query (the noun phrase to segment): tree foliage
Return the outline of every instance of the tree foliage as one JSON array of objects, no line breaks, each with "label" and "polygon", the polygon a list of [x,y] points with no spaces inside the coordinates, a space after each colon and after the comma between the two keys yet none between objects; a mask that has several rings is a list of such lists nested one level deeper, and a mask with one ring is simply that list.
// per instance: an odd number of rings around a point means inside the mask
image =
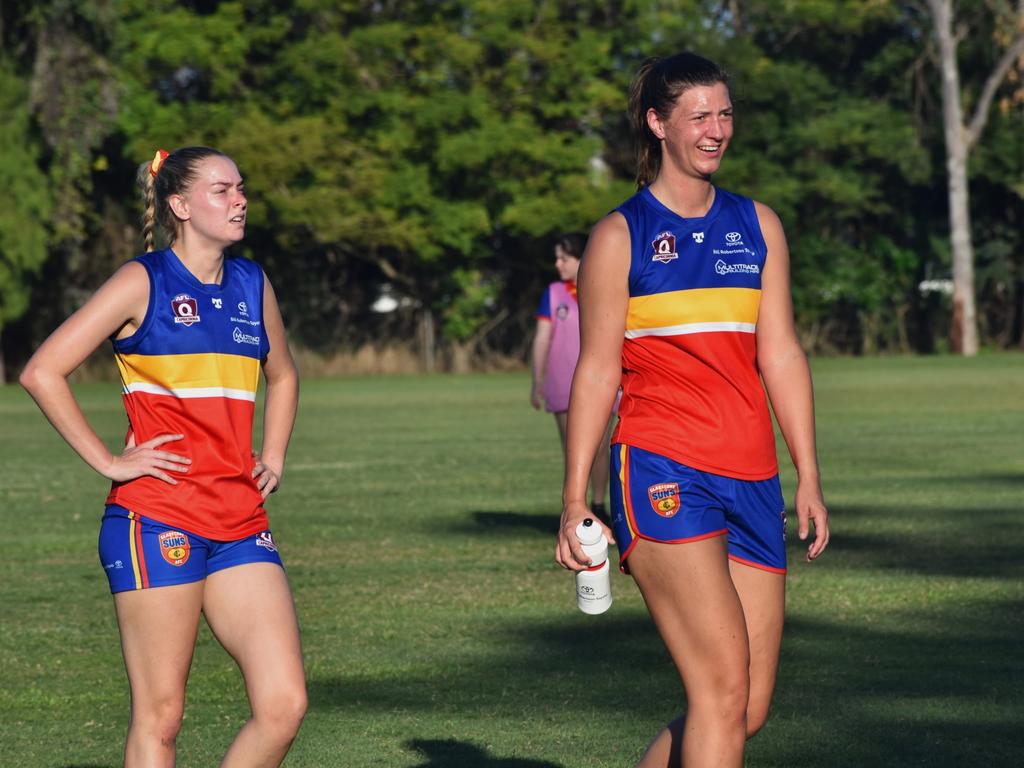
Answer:
[{"label": "tree foliage", "polygon": [[[328,351],[412,336],[414,330],[465,357],[486,338],[505,354],[523,354],[536,296],[549,279],[552,235],[588,227],[632,192],[632,158],[625,112],[628,81],[643,58],[692,48],[724,63],[732,71],[737,131],[718,183],[765,201],[781,215],[790,241],[798,324],[808,347],[847,352],[895,349],[928,351],[943,344],[948,299],[918,290],[922,281],[949,275],[939,90],[918,3],[892,0],[580,0],[290,1],[50,0],[4,4],[0,175],[21,206],[0,213],[0,314],[11,320],[24,310],[31,289],[65,312],[131,251],[137,207],[132,171],[157,148],[197,143],[217,146],[236,158],[250,190],[250,229],[242,250],[267,265],[296,341]],[[971,172],[983,337],[993,344],[1021,343],[1024,159],[1019,69],[1015,69],[993,103],[988,140],[978,147]],[[982,72],[991,65],[993,37],[1005,33],[979,1],[963,3],[980,37],[962,43],[962,71]],[[6,343],[15,362],[39,341],[40,324],[18,324],[18,341]],[[382,291],[399,300],[390,316],[371,311]],[[425,367],[442,351],[424,347]]]}]

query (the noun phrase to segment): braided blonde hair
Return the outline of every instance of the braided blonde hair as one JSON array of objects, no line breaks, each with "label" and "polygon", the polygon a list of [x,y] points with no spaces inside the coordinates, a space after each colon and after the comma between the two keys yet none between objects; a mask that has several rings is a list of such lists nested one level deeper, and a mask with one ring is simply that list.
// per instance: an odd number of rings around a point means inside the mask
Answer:
[{"label": "braided blonde hair", "polygon": [[224,153],[208,147],[192,146],[177,149],[165,157],[154,175],[152,162],[143,163],[138,169],[137,178],[143,200],[143,214],[141,220],[143,241],[147,252],[154,250],[157,235],[161,235],[166,242],[167,247],[171,247],[177,238],[179,222],[168,204],[168,197],[187,192],[196,177],[196,170],[200,162],[208,157],[217,156],[227,157]]}]

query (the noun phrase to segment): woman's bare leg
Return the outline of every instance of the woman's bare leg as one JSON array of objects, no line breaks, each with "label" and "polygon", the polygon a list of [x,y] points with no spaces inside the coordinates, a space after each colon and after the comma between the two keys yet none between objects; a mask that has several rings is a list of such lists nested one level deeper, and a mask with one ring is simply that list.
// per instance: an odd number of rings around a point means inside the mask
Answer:
[{"label": "woman's bare leg", "polygon": [[[742,768],[747,728],[746,718],[749,690],[749,657],[747,631],[741,601],[732,580],[726,553],[726,536],[676,545],[639,540],[629,558],[631,571],[684,683],[688,705],[681,741],[682,765],[686,768]],[[656,740],[637,766],[648,768],[668,766],[673,740],[670,728]]]},{"label": "woman's bare leg", "polygon": [[203,609],[208,622],[218,640],[237,662],[244,677],[252,714],[235,739],[220,765],[225,768],[276,768],[284,758],[300,727],[307,705],[307,698],[298,627],[292,596],[283,569],[274,563],[250,563],[215,572],[207,578]]},{"label": "woman's bare leg", "polygon": [[113,595],[120,632],[122,649],[131,691],[131,714],[125,749],[125,768],[168,768],[175,765],[177,735],[180,729],[184,707],[185,689],[196,640],[203,593],[203,581],[189,584],[122,592]]},{"label": "woman's bare leg", "polygon": [[[749,681],[750,690],[746,714],[746,734],[749,739],[760,729],[767,717],[776,677],[784,618],[785,576],[752,567],[729,560],[730,575],[743,608],[750,652]],[[643,767],[680,768],[682,736],[686,717],[679,717],[659,733],[638,765]]]}]

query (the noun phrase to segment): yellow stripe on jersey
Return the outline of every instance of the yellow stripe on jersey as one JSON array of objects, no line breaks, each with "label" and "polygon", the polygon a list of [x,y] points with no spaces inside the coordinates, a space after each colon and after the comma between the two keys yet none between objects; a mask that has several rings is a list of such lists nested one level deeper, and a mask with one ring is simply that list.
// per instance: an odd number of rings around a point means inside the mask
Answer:
[{"label": "yellow stripe on jersey", "polygon": [[664,292],[645,296],[630,297],[629,301],[625,336],[629,338],[654,335],[661,336],[720,331],[744,332],[751,333],[755,331],[760,299],[760,290],[745,288],[706,288]]},{"label": "yellow stripe on jersey", "polygon": [[235,399],[254,400],[259,378],[259,359],[244,356],[216,353],[157,355],[115,354],[120,371],[125,392],[144,392],[182,397],[229,397]]}]

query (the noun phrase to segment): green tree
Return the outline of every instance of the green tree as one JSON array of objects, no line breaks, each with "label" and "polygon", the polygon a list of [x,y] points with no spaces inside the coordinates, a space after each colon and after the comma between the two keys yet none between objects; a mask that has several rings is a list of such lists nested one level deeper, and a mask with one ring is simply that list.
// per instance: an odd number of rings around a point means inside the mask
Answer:
[{"label": "green tree", "polygon": [[[32,284],[47,256],[52,230],[52,201],[47,179],[39,167],[40,148],[32,137],[25,79],[18,77],[9,61],[0,56],[0,189],[4,190],[4,204],[0,206],[0,339],[6,325],[22,316],[29,309]],[[3,356],[0,352],[0,385],[6,380]]]}]

